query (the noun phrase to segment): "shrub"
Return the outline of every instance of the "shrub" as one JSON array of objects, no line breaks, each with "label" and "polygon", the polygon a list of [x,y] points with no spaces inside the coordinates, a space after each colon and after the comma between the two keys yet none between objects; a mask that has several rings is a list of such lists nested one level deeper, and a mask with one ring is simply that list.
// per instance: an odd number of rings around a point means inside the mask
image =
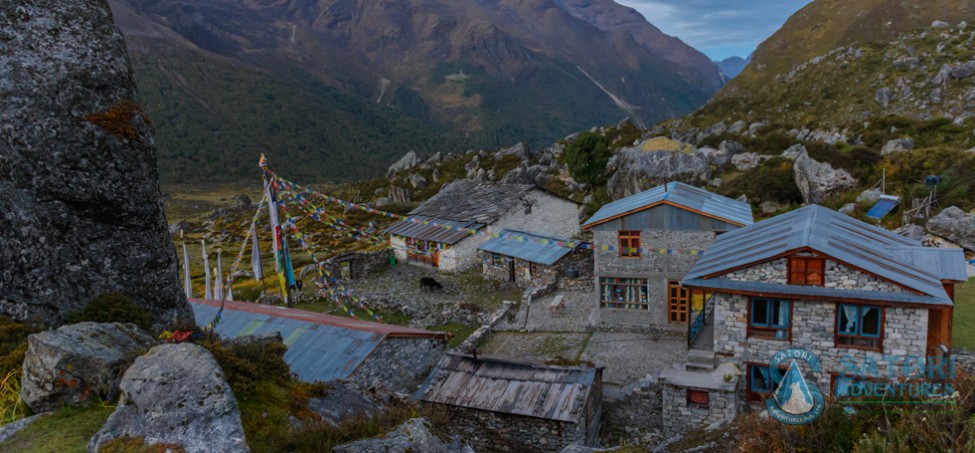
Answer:
[{"label": "shrub", "polygon": [[17,322],[5,317],[0,317],[0,377],[6,376],[12,371],[20,371],[28,345],[26,336],[39,330],[27,324]]},{"label": "shrub", "polygon": [[802,195],[795,183],[793,173],[793,164],[790,160],[779,157],[773,157],[752,170],[746,171],[720,188],[719,193],[723,195],[735,198],[744,193],[751,201],[763,201],[772,200],[791,203],[799,203],[803,201]]},{"label": "shrub", "polygon": [[604,176],[607,163],[612,154],[608,147],[609,139],[601,134],[587,132],[579,135],[565,150],[564,159],[572,176],[578,181],[596,186]]},{"label": "shrub", "polygon": [[134,324],[147,331],[151,330],[152,315],[134,303],[130,297],[120,293],[106,293],[95,297],[83,310],[69,314],[66,318],[66,323],[76,323],[88,321],[102,323],[109,323],[114,322]]},{"label": "shrub", "polygon": [[291,375],[290,367],[284,360],[283,356],[287,350],[287,346],[280,342],[225,343],[216,339],[211,333],[203,337],[199,344],[211,352],[224,372],[228,381],[237,399],[245,399],[251,397],[257,390],[262,380],[277,385],[283,385],[289,382]]}]

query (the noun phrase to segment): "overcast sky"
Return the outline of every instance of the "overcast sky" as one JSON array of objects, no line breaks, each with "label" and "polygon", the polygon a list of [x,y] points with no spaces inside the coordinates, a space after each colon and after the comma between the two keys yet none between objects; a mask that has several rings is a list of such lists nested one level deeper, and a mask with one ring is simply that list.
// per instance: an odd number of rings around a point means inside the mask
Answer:
[{"label": "overcast sky", "polygon": [[675,36],[717,61],[732,56],[746,57],[763,41],[780,28],[787,18],[812,0],[614,0],[618,3],[636,9],[651,23],[669,35]]}]

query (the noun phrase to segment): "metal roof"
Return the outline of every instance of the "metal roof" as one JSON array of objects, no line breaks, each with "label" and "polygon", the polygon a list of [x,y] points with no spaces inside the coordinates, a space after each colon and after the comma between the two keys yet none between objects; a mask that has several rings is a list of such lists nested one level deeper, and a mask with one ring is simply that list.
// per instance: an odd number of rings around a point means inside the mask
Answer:
[{"label": "metal roof", "polygon": [[906,293],[854,290],[805,285],[786,285],[753,281],[742,281],[723,278],[713,278],[709,279],[697,278],[681,281],[682,286],[720,290],[743,291],[756,293],[788,296],[797,298],[826,299],[834,298],[853,299],[882,302],[922,304],[931,305],[951,305],[941,298],[913,293]]},{"label": "metal roof", "polygon": [[419,400],[477,409],[571,422],[577,422],[582,418],[585,402],[597,381],[598,368],[551,366],[481,356],[476,360],[469,356],[450,353],[442,359],[437,368],[417,391],[415,397]]},{"label": "metal roof", "polygon": [[[504,229],[497,238],[493,237],[482,244],[478,249],[490,252],[525,260],[544,265],[552,265],[572,251],[569,247],[559,246],[556,242],[569,242],[569,239],[555,238],[512,230]],[[553,241],[547,245],[539,241]]]},{"label": "metal roof", "polygon": [[[963,259],[959,252],[934,252],[942,255],[927,255],[916,250],[922,245],[918,242],[818,205],[810,205],[791,212],[745,227],[718,236],[701,259],[684,278],[688,281],[728,272],[733,269],[764,261],[791,251],[807,247],[885,279],[905,286],[950,304],[941,280],[957,277],[964,272]],[[917,255],[923,256],[923,263],[904,258],[903,254]],[[940,266],[930,266],[928,260],[936,260]],[[952,258],[952,254],[958,257],[957,262]]]},{"label": "metal roof", "polygon": [[[445,338],[443,333],[415,329],[334,316],[283,307],[242,302],[226,301],[221,319],[215,326],[216,333],[224,338],[234,338],[247,335],[279,332],[288,348],[284,358],[298,378],[308,382],[347,379],[386,337],[406,337]],[[201,327],[211,322],[221,306],[219,301],[196,299],[189,299],[196,321]]]},{"label": "metal roof", "polygon": [[587,228],[623,215],[639,211],[660,203],[665,203],[703,213],[734,224],[743,225],[749,225],[754,222],[750,205],[746,202],[736,200],[709,192],[703,189],[679,182],[671,182],[664,185],[658,186],[648,190],[607,204],[600,208],[586,223],[583,227]]},{"label": "metal roof", "polygon": [[536,188],[532,184],[508,184],[496,182],[481,182],[464,179],[452,182],[442,187],[438,193],[422,203],[409,214],[413,216],[425,216],[464,222],[476,222],[486,224],[492,224],[502,216],[516,206],[522,198]]},{"label": "metal roof", "polygon": [[954,248],[925,247],[905,247],[892,249],[891,253],[913,264],[918,268],[933,270],[935,274],[944,280],[967,281],[968,277],[964,264],[965,258],[963,249]]},{"label": "metal roof", "polygon": [[[455,221],[425,216],[410,216],[418,222],[407,220],[402,220],[393,224],[385,229],[383,233],[453,245],[471,235],[470,230],[480,230],[485,224],[466,221]],[[451,227],[449,229],[443,226]]]}]

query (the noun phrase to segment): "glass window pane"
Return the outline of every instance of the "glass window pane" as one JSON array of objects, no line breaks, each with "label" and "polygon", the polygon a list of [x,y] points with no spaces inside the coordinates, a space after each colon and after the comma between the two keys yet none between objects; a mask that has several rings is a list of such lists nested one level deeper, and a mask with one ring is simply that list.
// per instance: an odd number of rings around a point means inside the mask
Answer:
[{"label": "glass window pane", "polygon": [[753,299],[752,306],[752,324],[756,325],[767,326],[768,324],[768,307],[769,301],[766,299]]},{"label": "glass window pane", "polygon": [[861,334],[865,336],[871,336],[875,337],[880,336],[880,331],[881,327],[880,324],[881,312],[879,307],[861,307],[862,315],[862,319]]},{"label": "glass window pane", "polygon": [[854,380],[850,377],[841,376],[837,376],[835,382],[835,396],[844,396],[848,394],[849,387],[853,384]]},{"label": "glass window pane", "polygon": [[838,305],[839,315],[838,319],[839,319],[837,328],[840,333],[844,334],[857,335],[857,307],[852,305]]}]

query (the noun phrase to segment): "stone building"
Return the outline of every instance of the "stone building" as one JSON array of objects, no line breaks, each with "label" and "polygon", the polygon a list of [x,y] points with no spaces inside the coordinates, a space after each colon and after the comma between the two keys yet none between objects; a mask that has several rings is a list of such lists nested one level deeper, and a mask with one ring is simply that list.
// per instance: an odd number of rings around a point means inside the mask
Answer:
[{"label": "stone building", "polygon": [[704,293],[692,294],[679,282],[694,265],[704,251],[718,235],[753,223],[750,206],[746,203],[714,194],[702,189],[678,182],[672,182],[604,205],[582,227],[592,231],[594,248],[595,299],[601,323],[630,324],[663,327],[686,331],[693,316],[703,308]]},{"label": "stone building", "polygon": [[516,228],[554,237],[572,237],[579,232],[579,207],[577,203],[532,185],[458,180],[444,186],[438,193],[409,213],[409,218],[393,224],[383,232],[390,234],[390,245],[399,261],[427,265],[448,271],[465,270],[478,263],[477,248],[488,239],[490,233],[499,233],[507,228]]},{"label": "stone building", "polygon": [[820,373],[802,364],[804,377],[826,394],[844,394],[850,386],[862,381],[900,377],[907,356],[937,362],[950,351],[954,285],[967,280],[962,250],[921,247],[920,243],[820,206],[811,205],[720,236],[682,282],[685,287],[713,293],[707,302],[700,338],[692,338],[693,349],[735,364],[744,373],[743,397],[753,402],[763,402],[775,388],[769,365],[774,353],[791,348],[802,348],[817,355],[823,369]]},{"label": "stone building", "polygon": [[[215,327],[216,334],[225,339],[279,332],[288,349],[284,358],[299,379],[306,382],[342,380],[355,382],[365,388],[373,388],[384,391],[413,392],[446,352],[447,336],[441,332],[435,332],[268,305],[241,302],[225,301],[222,317]],[[190,303],[198,325],[204,326],[213,320],[221,305],[219,301],[191,299]]]},{"label": "stone building", "polygon": [[452,353],[448,353],[415,394],[416,399],[429,406],[442,407],[449,415],[452,427],[477,451],[530,452],[559,451],[571,444],[595,445],[598,437],[602,410],[602,368],[583,366],[552,366],[488,357],[475,357]]},{"label": "stone building", "polygon": [[554,238],[505,228],[497,237],[493,237],[484,242],[479,248],[484,277],[494,280],[507,282],[520,287],[533,287],[553,290],[560,287],[560,283],[567,280],[591,279],[592,271],[592,250],[577,246],[569,247],[571,240],[563,238]]}]

